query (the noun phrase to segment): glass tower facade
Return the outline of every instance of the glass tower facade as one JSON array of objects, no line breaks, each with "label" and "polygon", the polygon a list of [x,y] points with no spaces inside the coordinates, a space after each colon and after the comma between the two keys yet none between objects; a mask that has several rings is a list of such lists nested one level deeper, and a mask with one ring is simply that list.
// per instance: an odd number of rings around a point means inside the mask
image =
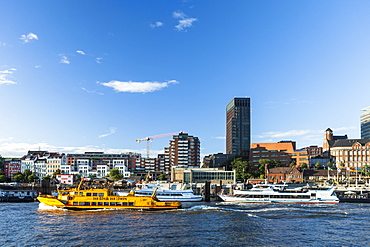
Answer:
[{"label": "glass tower facade", "polygon": [[226,106],[226,153],[229,154],[247,156],[249,155],[251,141],[251,137],[250,98],[235,98]]},{"label": "glass tower facade", "polygon": [[370,139],[370,106],[363,109],[361,110],[363,111],[360,116],[361,132],[361,139]]}]

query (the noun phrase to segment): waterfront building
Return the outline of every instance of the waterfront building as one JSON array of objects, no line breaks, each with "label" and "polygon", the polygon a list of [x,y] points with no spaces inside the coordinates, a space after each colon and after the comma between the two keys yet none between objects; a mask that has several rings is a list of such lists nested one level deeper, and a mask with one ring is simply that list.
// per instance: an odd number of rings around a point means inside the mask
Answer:
[{"label": "waterfront building", "polygon": [[302,170],[299,166],[295,166],[293,167],[279,167],[269,168],[267,167],[265,176],[267,179],[269,183],[281,183],[285,182],[296,183],[301,183],[303,180],[303,168]]},{"label": "waterfront building", "polygon": [[20,172],[21,172],[21,159],[19,158],[5,158],[3,159],[4,163],[4,175],[12,181],[14,181],[14,175],[15,175]]},{"label": "waterfront building", "polygon": [[170,140],[168,149],[169,165],[171,167],[175,166],[184,167],[191,167],[195,168],[200,167],[200,141],[198,137],[195,137],[183,132],[182,132],[177,135],[174,135],[172,140]]},{"label": "waterfront building", "polygon": [[229,102],[226,107],[226,154],[241,155],[245,157],[248,157],[250,149],[251,139],[251,125],[250,102],[250,98],[235,98]]},{"label": "waterfront building", "polygon": [[318,157],[323,156],[323,149],[322,147],[314,146],[310,146],[305,148],[303,148],[307,150],[307,152],[309,159]]},{"label": "waterfront building", "polygon": [[367,107],[361,110],[363,111],[360,116],[361,134],[361,139],[370,139],[370,106]]},{"label": "waterfront building", "polygon": [[324,142],[323,147],[326,152],[329,152],[329,154],[333,163],[337,168],[344,169],[351,171],[357,171],[361,169],[365,166],[370,166],[370,139],[348,139],[347,135],[343,136],[334,136],[332,131],[329,127],[325,132],[324,138]]},{"label": "waterfront building", "polygon": [[231,171],[227,171],[214,168],[192,168],[176,167],[172,167],[171,176],[171,181],[175,182],[184,183],[203,183],[207,182],[215,183],[219,184],[220,182],[224,184],[230,183],[231,184],[236,184],[236,175],[235,170]]},{"label": "waterfront building", "polygon": [[227,171],[228,169],[228,162],[236,156],[232,154],[228,154],[218,153],[219,154],[214,154],[208,155],[203,158],[203,168],[226,168]]},{"label": "waterfront building", "polygon": [[67,154],[67,165],[62,167],[62,174],[78,174],[83,177],[87,177],[91,175],[95,175],[97,177],[103,177],[108,175],[111,169],[118,169],[123,176],[127,178],[130,174],[129,167],[133,167],[138,168],[132,163],[135,162],[136,164],[136,159],[141,157],[140,154],[129,152],[130,153],[112,154],[106,154],[103,152],[86,152],[83,154]]},{"label": "waterfront building", "polygon": [[28,169],[33,173],[40,179],[46,176],[50,176],[64,165],[66,161],[65,154],[53,153],[46,151],[29,151],[26,155],[21,158],[21,171],[23,174],[25,170]]},{"label": "waterfront building", "polygon": [[250,153],[250,160],[251,166],[256,169],[260,166],[259,161],[261,159],[268,159],[275,160],[279,162],[284,166],[288,166],[294,161],[291,156],[295,152],[296,146],[296,142],[292,141],[282,141],[275,143],[252,143]]}]

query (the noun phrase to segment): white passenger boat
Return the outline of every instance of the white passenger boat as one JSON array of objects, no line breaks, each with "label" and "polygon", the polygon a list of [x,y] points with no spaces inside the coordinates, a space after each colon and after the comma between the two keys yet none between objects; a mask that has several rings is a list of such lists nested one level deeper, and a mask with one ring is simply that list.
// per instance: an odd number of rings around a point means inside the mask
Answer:
[{"label": "white passenger boat", "polygon": [[[133,190],[135,196],[145,196],[152,195],[153,192],[155,188],[157,188],[156,195],[159,201],[169,201],[190,202],[197,202],[202,201],[203,198],[202,195],[195,195],[192,189],[165,189],[158,185],[148,184],[138,184],[137,188]],[[115,194],[119,195],[123,195],[126,193],[124,192],[116,191]]]},{"label": "white passenger boat", "polygon": [[228,202],[258,203],[339,203],[339,200],[334,191],[334,188],[324,189],[323,190],[317,189],[290,190],[275,190],[272,188],[265,188],[267,189],[255,190],[234,190],[234,194],[230,195],[219,194],[219,196],[223,201]]}]

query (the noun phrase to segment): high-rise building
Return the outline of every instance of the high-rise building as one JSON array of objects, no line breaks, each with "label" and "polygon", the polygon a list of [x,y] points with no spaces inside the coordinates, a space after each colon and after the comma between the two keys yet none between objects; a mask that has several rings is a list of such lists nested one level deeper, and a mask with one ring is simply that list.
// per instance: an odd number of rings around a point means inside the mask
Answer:
[{"label": "high-rise building", "polygon": [[361,110],[363,111],[360,116],[361,132],[361,139],[370,139],[370,106],[363,109]]},{"label": "high-rise building", "polygon": [[183,132],[182,132],[177,135],[173,135],[173,140],[170,140],[170,145],[168,149],[168,153],[170,166],[194,167],[195,168],[200,167],[200,140],[196,137],[195,137]]},{"label": "high-rise building", "polygon": [[226,110],[226,153],[229,154],[240,155],[248,157],[250,151],[251,137],[251,126],[250,103],[250,98],[235,98],[227,105]]}]

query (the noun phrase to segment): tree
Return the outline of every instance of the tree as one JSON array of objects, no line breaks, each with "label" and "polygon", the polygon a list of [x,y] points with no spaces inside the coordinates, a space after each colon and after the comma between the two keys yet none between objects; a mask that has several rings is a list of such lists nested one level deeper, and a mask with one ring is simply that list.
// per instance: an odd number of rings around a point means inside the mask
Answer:
[{"label": "tree", "polygon": [[42,180],[49,180],[50,181],[51,180],[51,176],[49,175],[42,177]]},{"label": "tree", "polygon": [[164,174],[160,174],[159,176],[158,174],[157,180],[161,180],[162,181],[167,180],[166,175]]},{"label": "tree", "polygon": [[301,163],[300,167],[303,168],[307,168],[308,165],[305,163]]},{"label": "tree", "polygon": [[32,173],[34,174],[29,175],[27,178],[28,181],[30,182],[34,182],[38,179],[39,179],[36,174]]},{"label": "tree", "polygon": [[276,160],[268,159],[260,159],[259,162],[260,165],[258,171],[259,169],[259,173],[265,175],[266,164],[268,167],[269,168],[280,167],[282,166],[280,162]]},{"label": "tree", "polygon": [[4,175],[0,175],[0,182],[3,182],[7,181],[7,177]]},{"label": "tree", "polygon": [[24,175],[20,173],[15,175],[14,175],[13,179],[17,182],[25,181],[24,180]]},{"label": "tree", "polygon": [[327,164],[327,168],[328,167],[332,169],[333,169],[333,163],[329,161]]},{"label": "tree", "polygon": [[121,175],[118,169],[111,169],[109,175],[110,178],[114,180],[119,180],[123,178],[123,177],[122,173]]},{"label": "tree", "polygon": [[31,169],[25,169],[23,174],[25,179],[28,179],[28,175],[29,176],[33,173],[29,170]]},{"label": "tree", "polygon": [[58,174],[61,174],[61,170],[60,169],[56,169],[56,171],[52,174],[52,178],[55,179]]},{"label": "tree", "polygon": [[231,165],[232,169],[234,169],[236,173],[236,180],[240,181],[244,181],[250,177],[249,170],[250,169],[249,164],[246,160],[245,162],[241,157],[236,157],[231,161]]},{"label": "tree", "polygon": [[315,166],[317,169],[321,168],[321,163],[319,162],[318,161],[315,165]]}]

